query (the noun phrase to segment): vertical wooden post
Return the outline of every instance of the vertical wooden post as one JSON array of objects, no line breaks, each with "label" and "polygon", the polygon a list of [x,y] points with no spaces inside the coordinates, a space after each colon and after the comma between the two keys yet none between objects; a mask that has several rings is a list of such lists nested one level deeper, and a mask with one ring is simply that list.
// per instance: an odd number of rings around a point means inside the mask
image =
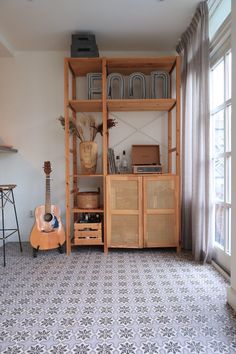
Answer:
[{"label": "vertical wooden post", "polygon": [[172,171],[172,150],[171,152],[172,146],[172,112],[170,111],[168,111],[168,173],[171,173]]},{"label": "vertical wooden post", "polygon": [[[73,134],[73,193],[74,200],[73,202],[75,208],[77,205],[78,184],[77,173],[77,138],[75,134]],[[72,81],[72,99],[75,100],[76,100],[76,77],[73,72]],[[73,112],[73,120],[76,125],[76,112]],[[74,214],[74,221],[75,223],[76,214]]]},{"label": "vertical wooden post", "polygon": [[107,137],[108,133],[107,128],[107,103],[106,90],[107,82],[106,78],[107,74],[106,62],[106,58],[103,58],[102,63],[102,110],[103,130],[103,173],[106,177],[107,173],[107,149],[108,141]]},{"label": "vertical wooden post", "polygon": [[180,148],[181,150],[180,141],[180,134],[181,124],[180,117],[181,113],[180,109],[181,91],[180,93],[181,85],[181,60],[180,56],[177,56],[176,59],[176,169],[177,179],[176,183],[177,189],[178,206],[177,207],[177,227],[179,243],[179,248],[178,246],[177,251],[179,251],[181,246],[180,244],[181,242],[181,188],[181,176],[180,155]]},{"label": "vertical wooden post", "polygon": [[176,174],[180,176],[180,96],[181,76],[180,59],[179,55],[177,58],[176,56]]},{"label": "vertical wooden post", "polygon": [[[172,109],[168,111],[168,173],[172,173],[172,155],[173,151],[171,151],[172,147]],[[172,84],[171,75],[173,75],[173,71],[174,67],[173,65],[172,68],[169,74],[170,75],[169,90],[170,90],[168,94],[170,95],[167,97],[173,97],[172,92]]]},{"label": "vertical wooden post", "polygon": [[106,58],[103,58],[102,61],[102,110],[103,132],[103,203],[104,209],[103,220],[104,226],[103,224],[104,240],[104,252],[106,253],[108,252],[107,241],[107,223],[106,202],[106,198],[107,188],[106,184],[107,168],[107,157],[108,141],[107,120],[108,116],[107,111],[107,73]]},{"label": "vertical wooden post", "polygon": [[70,157],[69,136],[69,113],[68,109],[69,101],[69,69],[68,60],[69,59],[65,58],[64,63],[64,106],[65,128],[65,168],[66,190],[66,249],[67,255],[69,255],[71,251],[70,227],[70,177],[69,173],[70,169],[70,160],[69,162]]}]

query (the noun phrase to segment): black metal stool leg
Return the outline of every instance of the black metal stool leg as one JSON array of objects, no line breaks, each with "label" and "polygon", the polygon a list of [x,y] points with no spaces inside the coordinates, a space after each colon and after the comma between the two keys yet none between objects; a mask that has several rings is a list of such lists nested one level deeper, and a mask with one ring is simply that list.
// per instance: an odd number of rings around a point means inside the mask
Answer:
[{"label": "black metal stool leg", "polygon": [[2,190],[1,193],[1,204],[2,220],[2,231],[3,247],[3,256],[4,268],[6,265],[5,248],[5,231],[4,214],[4,198]]},{"label": "black metal stool leg", "polygon": [[[13,190],[16,186],[17,185],[10,184],[6,184],[4,185],[0,185],[0,199],[1,199],[0,203],[1,211],[0,215],[2,219],[2,221],[0,231],[0,240],[3,240],[3,252],[4,268],[6,265],[6,239],[16,232],[18,232],[19,243],[20,245],[20,249],[21,253],[23,251],[22,246],[20,233],[17,215],[15,203]],[[12,204],[14,209],[16,225],[16,228],[11,228],[5,227],[5,217],[4,213],[5,213],[4,209],[6,205],[8,203]]]},{"label": "black metal stool leg", "polygon": [[13,204],[14,210],[16,221],[17,228],[19,241],[20,246],[20,250],[21,252],[23,251],[22,246],[20,234],[18,221],[16,209],[15,204],[13,189],[11,191]]}]

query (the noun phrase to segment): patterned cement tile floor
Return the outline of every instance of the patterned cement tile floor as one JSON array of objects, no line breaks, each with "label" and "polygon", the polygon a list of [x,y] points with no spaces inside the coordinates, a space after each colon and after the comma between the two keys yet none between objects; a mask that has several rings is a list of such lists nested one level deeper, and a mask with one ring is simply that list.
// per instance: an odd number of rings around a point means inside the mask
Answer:
[{"label": "patterned cement tile floor", "polygon": [[147,353],[208,353],[236,353],[236,315],[226,303],[226,289],[229,284],[209,265],[203,266],[193,261],[190,254],[184,253],[177,255],[175,251],[155,250],[114,250],[105,255],[99,248],[74,248],[71,256],[61,255],[56,250],[40,252],[34,260],[29,244],[24,244],[24,253],[20,254],[18,244],[7,244],[7,267],[0,264],[1,278],[0,296],[1,310],[0,352],[4,354],[20,353],[35,354],[46,353],[53,354],[120,353],[124,354]]}]

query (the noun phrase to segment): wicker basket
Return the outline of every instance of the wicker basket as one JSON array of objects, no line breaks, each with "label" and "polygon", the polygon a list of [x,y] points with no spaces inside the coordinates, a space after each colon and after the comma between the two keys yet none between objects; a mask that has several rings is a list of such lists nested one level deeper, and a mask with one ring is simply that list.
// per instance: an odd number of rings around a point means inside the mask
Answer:
[{"label": "wicker basket", "polygon": [[85,209],[95,209],[99,208],[100,202],[100,193],[98,192],[79,192],[78,195],[77,199],[78,203],[78,208]]}]

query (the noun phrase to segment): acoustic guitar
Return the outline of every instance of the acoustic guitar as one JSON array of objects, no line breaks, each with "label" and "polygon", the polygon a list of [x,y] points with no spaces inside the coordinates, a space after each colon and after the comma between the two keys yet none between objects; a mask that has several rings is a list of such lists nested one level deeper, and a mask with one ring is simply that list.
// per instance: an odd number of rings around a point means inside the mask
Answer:
[{"label": "acoustic guitar", "polygon": [[44,171],[46,175],[45,205],[38,206],[35,210],[35,222],[30,235],[30,242],[33,249],[33,256],[36,257],[38,250],[46,250],[58,248],[59,252],[62,253],[63,249],[62,247],[65,241],[65,232],[61,221],[59,208],[56,206],[51,204],[50,180],[51,166],[50,161],[44,161]]}]

